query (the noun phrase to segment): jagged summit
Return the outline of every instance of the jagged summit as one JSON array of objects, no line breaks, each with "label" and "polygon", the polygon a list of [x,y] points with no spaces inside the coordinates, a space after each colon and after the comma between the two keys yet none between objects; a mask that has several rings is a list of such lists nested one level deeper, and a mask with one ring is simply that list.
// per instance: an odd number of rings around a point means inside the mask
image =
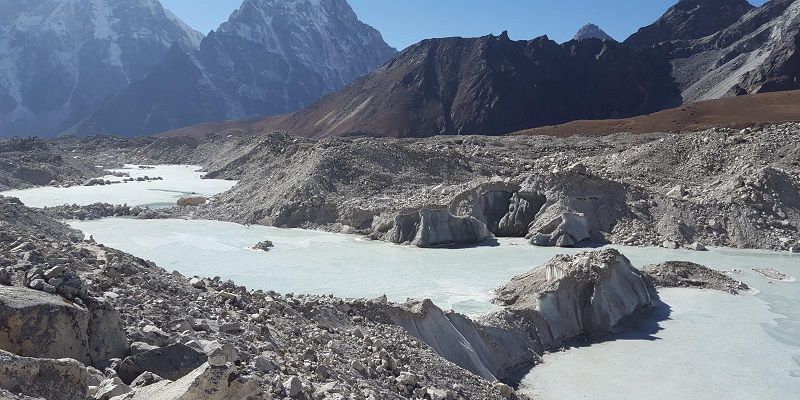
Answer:
[{"label": "jagged summit", "polygon": [[93,111],[103,99],[143,76],[161,60],[173,43],[178,43],[188,48],[196,47],[202,38],[201,34],[193,30],[160,5],[158,0],[41,0],[21,1],[0,1],[0,136],[23,135],[51,135],[66,129]]},{"label": "jagged summit", "polygon": [[755,7],[746,0],[681,0],[668,9],[665,14],[652,24],[642,28],[628,38],[625,43],[634,46],[648,46],[669,41],[698,39],[715,33],[730,26]]},{"label": "jagged summit", "polygon": [[370,72],[396,54],[396,50],[385,43],[380,33],[358,19],[346,0],[247,0],[216,30],[211,32],[202,42],[198,51],[175,50],[143,80],[122,91],[91,116],[69,131],[78,134],[111,133],[125,135],[150,134],[204,122],[267,116],[294,111]]},{"label": "jagged summit", "polygon": [[588,23],[578,30],[572,40],[582,40],[589,39],[593,38],[603,40],[615,40],[598,26],[592,23]]},{"label": "jagged summit", "polygon": [[416,137],[444,134],[471,134],[498,135],[517,131],[519,127],[550,125],[572,120],[617,117],[656,110],[676,101],[677,95],[670,78],[668,64],[659,51],[651,49],[632,49],[612,41],[578,41],[559,44],[545,36],[526,41],[515,41],[502,34],[473,38],[447,38],[427,39],[409,47],[376,71],[300,111],[280,120],[268,121],[268,129],[283,130],[306,136],[364,135]]}]

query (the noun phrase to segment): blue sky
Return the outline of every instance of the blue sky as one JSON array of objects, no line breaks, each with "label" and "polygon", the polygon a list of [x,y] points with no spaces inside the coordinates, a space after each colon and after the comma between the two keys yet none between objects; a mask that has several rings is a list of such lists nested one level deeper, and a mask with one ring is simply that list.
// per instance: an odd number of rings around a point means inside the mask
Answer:
[{"label": "blue sky", "polygon": [[[481,36],[491,33],[498,34],[507,29],[512,39],[529,39],[545,34],[558,41],[567,41],[583,25],[588,22],[595,23],[616,39],[622,40],[639,28],[655,20],[677,0],[348,0],[361,20],[380,30],[389,44],[397,48],[402,49],[425,38],[451,36]],[[162,0],[163,4],[191,26],[205,34],[226,20],[230,13],[241,4],[243,0]],[[763,4],[766,0],[750,0],[755,5]]]}]

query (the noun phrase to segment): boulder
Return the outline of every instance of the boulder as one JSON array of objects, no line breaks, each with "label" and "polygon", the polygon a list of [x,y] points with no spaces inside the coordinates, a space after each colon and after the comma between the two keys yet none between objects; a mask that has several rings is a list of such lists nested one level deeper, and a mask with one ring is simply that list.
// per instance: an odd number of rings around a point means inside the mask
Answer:
[{"label": "boulder", "polygon": [[163,378],[151,372],[145,372],[140,375],[131,383],[130,387],[136,389],[134,388],[139,388],[151,385],[160,382],[164,380]]},{"label": "boulder", "polygon": [[552,337],[540,337],[543,342],[558,343],[564,340],[581,335],[598,336],[617,331],[618,327],[638,311],[648,307],[654,303],[642,274],[631,265],[630,261],[616,249],[607,249],[599,251],[578,253],[574,256],[558,255],[545,264],[525,274],[516,277],[498,291],[497,302],[515,311],[528,313],[535,312],[543,318],[548,329],[538,329],[543,335],[548,334]]},{"label": "boulder", "polygon": [[119,314],[104,303],[90,303],[87,309],[66,301],[62,297],[25,288],[0,286],[0,325],[6,328],[0,330],[0,348],[22,356],[49,358],[71,358],[90,365],[126,355],[128,350],[128,345]]},{"label": "boulder", "polygon": [[85,400],[87,396],[87,391],[89,376],[86,368],[80,363],[71,359],[46,359],[22,357],[0,350],[0,388],[7,390],[12,393],[50,400]]},{"label": "boulder", "polygon": [[650,284],[655,287],[675,287],[709,289],[719,290],[735,294],[749,290],[748,286],[720,272],[701,265],[689,262],[675,261],[670,261],[659,264],[645,267],[642,271],[642,273]]},{"label": "boulder", "polygon": [[207,355],[183,344],[173,344],[168,346],[148,351],[125,358],[117,369],[120,378],[126,383],[131,383],[140,375],[145,372],[151,372],[165,379],[174,380],[178,379],[205,363],[207,359]]},{"label": "boulder", "polygon": [[109,400],[117,396],[121,396],[131,392],[133,390],[127,385],[122,382],[118,376],[101,382],[96,391],[93,398],[97,400]]},{"label": "boulder", "polygon": [[386,233],[385,238],[389,242],[401,244],[408,243],[420,247],[432,247],[450,245],[459,245],[476,244],[491,238],[491,234],[484,223],[473,217],[460,217],[452,215],[448,210],[441,209],[437,210],[423,209],[413,213],[398,215],[395,219],[394,227]]},{"label": "boulder", "polygon": [[133,400],[218,400],[241,399],[257,399],[268,398],[262,391],[256,381],[251,378],[240,376],[234,366],[211,367],[206,363],[174,382],[162,381],[136,390]]},{"label": "boulder", "polygon": [[251,248],[254,250],[265,251],[269,251],[274,248],[274,246],[273,242],[267,240],[258,243]]},{"label": "boulder", "polygon": [[689,249],[695,251],[708,251],[708,250],[704,244],[698,242],[694,242],[688,246]]},{"label": "boulder", "polygon": [[199,206],[204,204],[209,200],[203,196],[189,196],[178,199],[176,204],[181,207],[190,207]]},{"label": "boulder", "polygon": [[286,394],[291,397],[296,397],[301,393],[303,389],[302,384],[299,378],[294,375],[283,382],[283,387]]}]

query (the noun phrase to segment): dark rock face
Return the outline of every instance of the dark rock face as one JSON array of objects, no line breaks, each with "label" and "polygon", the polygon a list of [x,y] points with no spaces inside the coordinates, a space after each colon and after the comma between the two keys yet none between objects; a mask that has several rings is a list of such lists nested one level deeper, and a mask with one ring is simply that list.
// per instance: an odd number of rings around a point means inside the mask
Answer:
[{"label": "dark rock face", "polygon": [[626,40],[626,44],[637,47],[654,45],[664,42],[697,39],[710,35],[730,26],[755,7],[744,0],[680,0],[653,24],[640,29]]},{"label": "dark rock face", "polygon": [[192,30],[154,0],[121,0],[75,1],[37,0],[33,1],[6,1],[0,4],[0,57],[3,61],[0,71],[0,136],[25,135],[51,135],[59,133],[84,118],[98,106],[103,99],[144,76],[155,65],[160,62],[172,44],[177,43],[187,47],[197,46],[202,35]]},{"label": "dark rock face", "polygon": [[646,113],[676,104],[681,100],[670,74],[671,70],[664,53],[658,49],[632,49],[614,42],[590,39],[559,44],[545,37],[527,41],[512,41],[504,34],[498,37],[429,39],[410,47],[375,72],[309,107],[267,127],[288,130],[304,136],[365,135],[420,137],[442,134],[470,134],[499,135],[530,127],[555,124],[577,119],[613,118]]},{"label": "dark rock face", "polygon": [[587,24],[578,31],[573,38],[573,40],[600,39],[598,40],[615,40],[595,24]]},{"label": "dark rock face", "polygon": [[688,0],[680,2],[653,25],[643,28],[626,40],[625,44],[636,47],[659,46],[669,51],[673,66],[673,76],[680,87],[682,100],[687,103],[737,95],[796,89],[800,88],[800,56],[797,50],[800,42],[800,3],[790,0],[778,0],[770,1],[755,9],[744,0],[731,1],[715,0]]},{"label": "dark rock face", "polygon": [[261,0],[244,2],[241,8],[233,13],[229,20],[205,38],[197,51],[179,46],[174,47],[165,59],[144,79],[116,95],[89,118],[69,131],[76,134],[111,133],[125,135],[149,134],[204,122],[247,118],[285,113],[297,110],[376,68],[395,54],[396,50],[386,44],[378,31],[360,21],[345,0],[294,0],[286,1]]},{"label": "dark rock face", "polygon": [[203,353],[182,344],[173,344],[168,346],[148,351],[127,357],[120,365],[118,369],[118,373],[121,379],[126,383],[130,383],[144,372],[149,371],[163,378],[171,380],[177,380],[200,366],[207,361],[207,356]]}]

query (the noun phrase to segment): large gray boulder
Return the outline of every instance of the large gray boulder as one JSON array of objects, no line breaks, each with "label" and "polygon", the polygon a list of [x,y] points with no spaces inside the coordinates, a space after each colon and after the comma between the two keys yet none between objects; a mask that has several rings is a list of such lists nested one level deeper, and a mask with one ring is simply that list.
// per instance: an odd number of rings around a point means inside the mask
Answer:
[{"label": "large gray boulder", "polygon": [[113,358],[126,356],[128,345],[119,314],[104,303],[90,304],[88,308],[80,307],[63,299],[59,296],[21,287],[0,287],[0,326],[5,328],[0,330],[0,349],[28,357],[53,358],[70,358],[92,365]]},{"label": "large gray boulder", "polygon": [[253,379],[240,376],[233,365],[227,365],[214,367],[206,363],[174,382],[165,380],[136,390],[133,400],[218,400],[239,399],[246,400],[267,399],[257,383]]},{"label": "large gray boulder", "polygon": [[643,278],[624,256],[615,250],[582,253],[575,256],[557,256],[546,264],[514,279],[498,291],[498,302],[505,306],[504,310],[474,320],[456,313],[443,311],[429,301],[410,301],[400,306],[389,306],[388,313],[395,324],[404,328],[447,360],[488,380],[501,380],[511,377],[534,364],[541,354],[562,345],[565,341],[581,335],[598,336],[617,331],[623,322],[637,315],[639,311],[652,305],[654,301]]},{"label": "large gray boulder", "polygon": [[550,341],[556,343],[580,335],[597,336],[615,332],[620,325],[640,310],[653,305],[654,300],[641,273],[633,267],[629,260],[616,249],[605,249],[600,251],[578,253],[574,256],[562,255],[556,256],[547,263],[525,274],[516,277],[497,291],[497,302],[516,312],[537,312],[546,322],[548,330],[539,330],[551,336]]},{"label": "large gray boulder", "polygon": [[489,381],[495,381],[504,377],[504,371],[512,369],[516,366],[529,362],[533,354],[529,349],[535,345],[526,334],[484,325],[458,313],[444,311],[428,300],[420,301],[410,300],[405,304],[390,308],[389,314],[395,324],[404,328],[415,337],[427,344],[437,353],[449,361]]},{"label": "large gray boulder", "polygon": [[461,217],[452,215],[448,210],[440,209],[422,209],[413,213],[398,215],[395,219],[394,227],[386,233],[385,237],[387,241],[400,244],[407,243],[420,247],[431,247],[451,245],[461,245],[476,244],[491,238],[491,234],[484,223],[473,217]]},{"label": "large gray boulder", "polygon": [[718,290],[736,294],[750,289],[747,285],[734,279],[723,273],[695,263],[679,261],[668,261],[663,263],[648,266],[643,269],[642,273],[646,280],[654,287],[673,287],[707,289]]},{"label": "large gray boulder", "polygon": [[150,372],[169,380],[175,380],[180,378],[202,365],[208,359],[207,355],[183,344],[173,344],[168,346],[147,351],[138,354],[132,355],[124,359],[117,369],[119,376],[124,382],[129,384],[135,380],[139,375],[145,372]]},{"label": "large gray boulder", "polygon": [[[12,393],[50,400],[85,400],[87,396],[87,391],[89,376],[86,368],[80,363],[71,359],[63,359],[59,360],[22,357],[0,350],[0,387]],[[3,398],[1,391],[0,398]]]}]

